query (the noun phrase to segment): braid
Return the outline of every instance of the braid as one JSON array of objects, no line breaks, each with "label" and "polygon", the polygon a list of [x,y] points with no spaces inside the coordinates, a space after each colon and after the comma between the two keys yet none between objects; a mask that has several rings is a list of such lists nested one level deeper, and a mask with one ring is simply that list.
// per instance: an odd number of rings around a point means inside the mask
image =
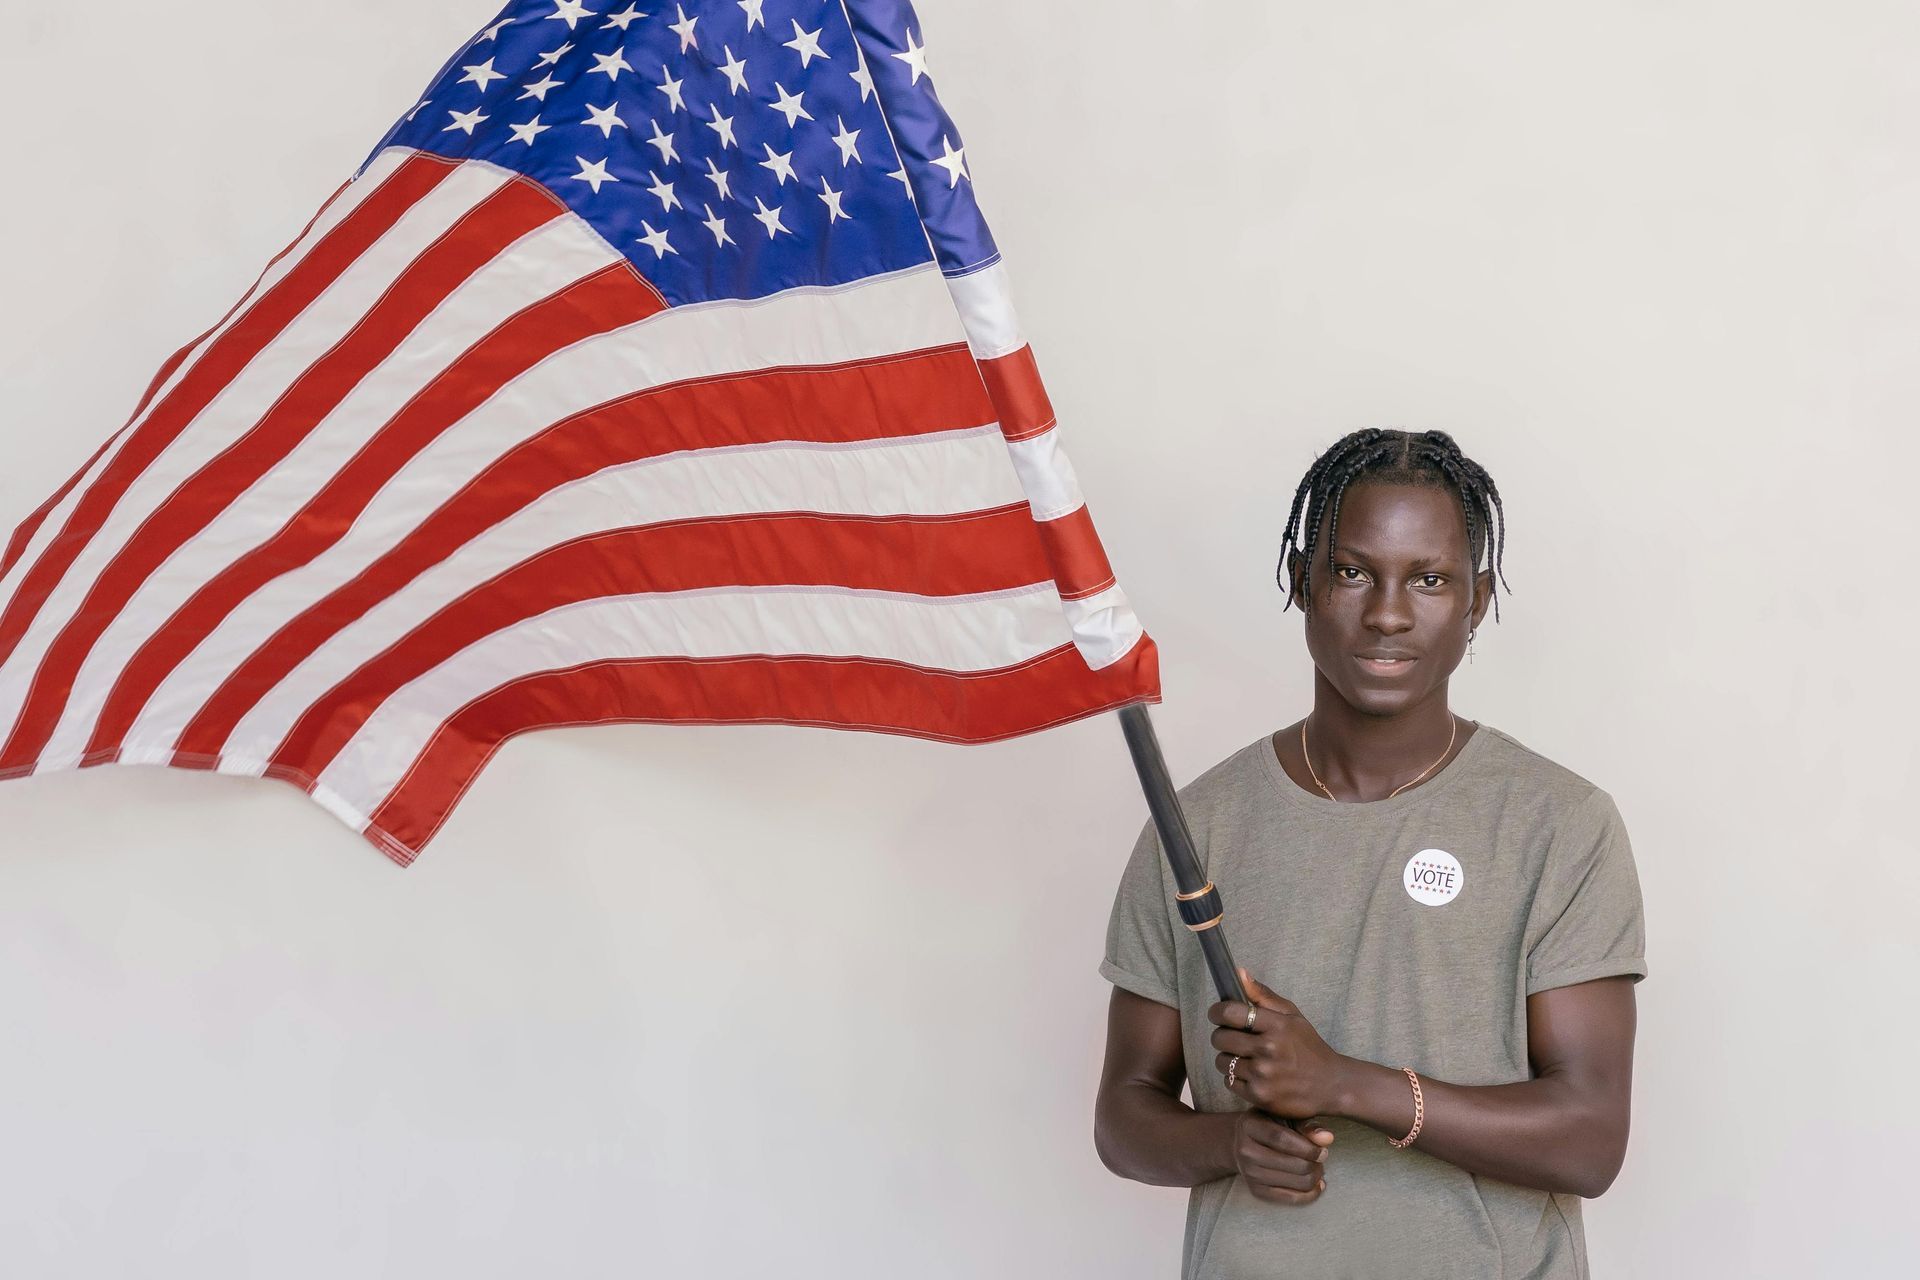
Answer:
[{"label": "braid", "polygon": [[1312,565],[1320,544],[1319,530],[1323,514],[1327,521],[1325,561],[1331,577],[1340,511],[1347,488],[1362,479],[1446,487],[1458,494],[1466,527],[1474,589],[1483,560],[1492,573],[1495,618],[1499,617],[1498,588],[1507,587],[1503,567],[1506,521],[1500,495],[1488,471],[1463,453],[1451,435],[1438,429],[1422,433],[1370,428],[1349,433],[1315,459],[1296,490],[1283,537],[1283,553],[1275,575],[1290,608],[1295,594],[1292,571],[1297,565],[1300,573],[1299,594],[1304,612],[1312,610]]},{"label": "braid", "polygon": [[[1330,507],[1325,555],[1330,578],[1334,570],[1333,552],[1336,545],[1340,509],[1347,489],[1355,478],[1366,473],[1378,463],[1390,458],[1396,450],[1404,451],[1403,441],[1384,439],[1353,456],[1329,476]],[[1315,518],[1307,546],[1306,558],[1310,567],[1314,547],[1318,537],[1319,519]],[[1310,606],[1310,594],[1306,600]]]},{"label": "braid", "polygon": [[[1477,506],[1481,515],[1490,516],[1485,507],[1485,496],[1476,489],[1460,465],[1461,457],[1456,449],[1451,453],[1439,452],[1434,455],[1434,462],[1458,492],[1466,524],[1469,546],[1474,562],[1471,568],[1477,571],[1479,558],[1477,548],[1485,543],[1485,527],[1480,524],[1476,514]],[[1495,618],[1499,620],[1497,594],[1494,599]],[[1477,573],[1473,590],[1477,591]]]}]

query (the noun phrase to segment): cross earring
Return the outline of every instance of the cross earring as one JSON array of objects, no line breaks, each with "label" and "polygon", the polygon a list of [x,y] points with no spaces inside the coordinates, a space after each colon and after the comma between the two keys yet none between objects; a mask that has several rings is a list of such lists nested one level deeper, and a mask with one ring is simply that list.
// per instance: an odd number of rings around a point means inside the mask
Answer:
[{"label": "cross earring", "polygon": [[1469,647],[1468,654],[1470,665],[1473,660],[1473,641],[1476,631],[1470,629],[1469,638]]}]

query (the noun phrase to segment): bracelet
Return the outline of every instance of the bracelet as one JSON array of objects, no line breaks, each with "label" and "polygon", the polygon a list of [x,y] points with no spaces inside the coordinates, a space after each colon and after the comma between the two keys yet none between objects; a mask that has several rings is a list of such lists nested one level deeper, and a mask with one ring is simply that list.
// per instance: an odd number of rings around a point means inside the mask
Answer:
[{"label": "bracelet", "polygon": [[1411,1128],[1404,1138],[1396,1139],[1388,1138],[1390,1146],[1402,1149],[1412,1143],[1421,1130],[1424,1117],[1424,1107],[1421,1086],[1418,1076],[1411,1068],[1402,1066],[1401,1070],[1408,1076],[1413,1090],[1415,1109],[1415,1117]]}]

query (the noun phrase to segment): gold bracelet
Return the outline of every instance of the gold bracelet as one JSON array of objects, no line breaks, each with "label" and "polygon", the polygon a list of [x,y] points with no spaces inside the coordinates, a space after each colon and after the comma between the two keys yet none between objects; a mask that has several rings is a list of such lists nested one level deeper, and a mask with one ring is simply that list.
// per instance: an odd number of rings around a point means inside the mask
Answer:
[{"label": "gold bracelet", "polygon": [[1424,1115],[1423,1097],[1419,1078],[1412,1068],[1402,1066],[1401,1070],[1407,1075],[1411,1083],[1415,1105],[1415,1117],[1411,1128],[1404,1138],[1396,1139],[1388,1138],[1390,1146],[1402,1149],[1412,1143],[1420,1131],[1423,1123]]}]

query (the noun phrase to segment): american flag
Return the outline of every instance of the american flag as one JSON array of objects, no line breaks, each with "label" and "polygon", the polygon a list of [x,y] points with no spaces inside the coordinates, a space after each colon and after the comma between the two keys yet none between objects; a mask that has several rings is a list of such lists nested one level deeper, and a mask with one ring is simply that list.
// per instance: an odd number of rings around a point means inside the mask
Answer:
[{"label": "american flag", "polygon": [[967,148],[939,101],[920,23],[905,0],[515,1],[466,44],[227,316],[165,363],[126,425],[16,530],[0,564],[0,777],[120,761],[290,780],[403,866],[411,863],[505,739],[532,728],[604,722],[779,723],[878,731],[963,743],[1002,740],[1159,695],[1157,655],[1108,567],[1010,301],[1002,261],[975,201]]}]

